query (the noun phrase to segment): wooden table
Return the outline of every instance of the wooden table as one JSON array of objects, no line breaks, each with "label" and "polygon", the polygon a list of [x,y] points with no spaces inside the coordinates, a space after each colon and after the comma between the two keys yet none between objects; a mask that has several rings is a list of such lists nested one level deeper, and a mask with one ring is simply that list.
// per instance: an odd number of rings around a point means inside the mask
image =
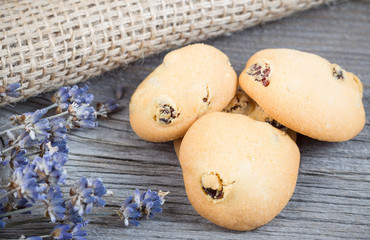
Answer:
[{"label": "wooden table", "polygon": [[[307,11],[282,20],[207,41],[227,54],[238,74],[243,70],[246,60],[256,51],[266,48],[292,48],[316,53],[358,75],[364,84],[364,96],[363,100],[367,114],[366,126],[358,136],[348,142],[334,143],[321,142],[304,136],[298,136],[298,143],[301,153],[301,162],[298,180],[294,195],[283,211],[270,223],[253,231],[247,232],[236,232],[221,228],[200,217],[192,207],[187,199],[184,188],[181,169],[171,142],[163,143],[151,143],[139,139],[132,130],[129,124],[128,105],[132,94],[139,83],[157,66],[161,63],[165,53],[147,58],[130,65],[126,68],[110,72],[89,81],[92,91],[98,100],[104,100],[112,95],[112,89],[122,83],[126,88],[126,94],[121,102],[123,109],[106,120],[101,120],[99,129],[88,131],[73,131],[70,135],[69,145],[71,158],[66,167],[68,172],[68,186],[82,175],[92,178],[101,177],[106,187],[114,192],[114,196],[106,198],[107,204],[106,208],[96,210],[93,214],[112,213],[135,188],[171,191],[164,206],[164,212],[149,221],[143,220],[139,227],[124,227],[117,217],[107,216],[91,215],[88,228],[90,239],[154,239],[158,238],[175,239],[328,239],[348,238],[353,239],[370,239],[370,65],[370,3],[365,1],[350,1]],[[0,238],[16,238],[23,234],[27,236],[49,234],[52,228],[46,219],[0,232]],[[10,106],[0,109],[0,122],[5,123],[11,114],[32,111],[48,105],[50,94],[31,99],[14,107]]]}]

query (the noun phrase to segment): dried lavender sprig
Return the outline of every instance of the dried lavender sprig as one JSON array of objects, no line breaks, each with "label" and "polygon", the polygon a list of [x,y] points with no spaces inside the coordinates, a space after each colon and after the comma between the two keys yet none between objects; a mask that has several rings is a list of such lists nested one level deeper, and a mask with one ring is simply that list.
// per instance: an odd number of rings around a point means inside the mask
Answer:
[{"label": "dried lavender sprig", "polygon": [[[24,124],[22,124],[6,130],[0,132],[0,136],[3,135],[9,131],[13,131],[21,129],[23,129],[27,128],[27,124],[33,124],[38,123],[38,121],[32,122],[28,121]],[[69,114],[69,112],[67,111],[60,113],[56,115],[51,116],[43,119],[38,119],[41,120],[51,120],[55,118],[61,117]],[[44,110],[46,109],[43,109],[40,111]],[[45,112],[46,114],[46,111]]]},{"label": "dried lavender sprig", "polygon": [[139,219],[146,215],[146,219],[152,218],[156,214],[162,212],[161,206],[165,203],[165,196],[169,194],[169,192],[164,192],[160,190],[158,193],[150,190],[150,189],[140,195],[140,190],[136,189],[134,195],[127,198],[124,202],[120,209],[116,211],[116,212],[120,219],[124,221],[125,226],[128,226],[130,224],[137,226],[139,225]]},{"label": "dried lavender sprig", "polygon": [[50,235],[41,236],[33,237],[27,237],[27,238],[23,236],[19,239],[21,240],[41,240],[44,238],[50,238],[54,240],[66,240],[70,239],[79,240],[86,240],[85,236],[87,236],[87,232],[83,228],[87,227],[87,223],[83,224],[76,224],[72,226],[64,224],[60,224],[55,227]]},{"label": "dried lavender sprig", "polygon": [[[0,129],[2,129],[14,124],[16,122],[15,119],[11,120],[9,120],[11,121],[1,126],[0,125]],[[58,104],[54,103],[53,104],[47,107],[40,109],[41,110],[45,110],[47,111],[58,106]],[[10,118],[15,118],[17,116],[13,116]],[[1,136],[1,132],[0,134]]]},{"label": "dried lavender sprig", "polygon": [[[22,132],[13,134],[8,130],[3,132],[7,133],[10,140],[6,143],[9,147],[3,151],[9,152],[13,149],[11,157],[2,155],[0,157],[13,164],[12,168],[16,170],[18,177],[13,181],[11,193],[7,195],[17,199],[18,203],[7,214],[12,215],[18,212],[29,213],[33,208],[31,203],[41,200],[44,204],[45,211],[45,215],[50,218],[52,222],[59,221],[68,221],[74,224],[70,229],[74,236],[81,238],[86,235],[86,231],[81,229],[81,224],[86,224],[79,214],[88,213],[93,205],[104,206],[105,202],[101,198],[106,192],[100,180],[89,181],[83,193],[78,194],[81,201],[76,200],[72,201],[72,198],[76,199],[76,196],[71,197],[71,200],[64,200],[59,191],[53,188],[64,182],[60,180],[61,168],[55,167],[54,162],[46,159],[47,155],[44,151],[68,153],[66,146],[66,138],[67,126],[71,128],[80,127],[96,127],[95,119],[100,114],[93,108],[89,106],[94,96],[86,93],[88,87],[80,88],[76,86],[68,89],[68,97],[67,101],[68,107],[66,111],[54,116],[43,118],[44,114],[50,109],[56,107],[60,108],[59,104],[55,103],[34,113],[25,114],[11,118],[11,124],[19,124],[17,130],[24,128]],[[37,145],[41,146],[40,158],[32,163],[25,161],[24,153],[17,152]],[[118,105],[112,104],[105,105],[107,113],[111,112],[118,108]],[[71,115],[64,121],[58,118],[68,114]],[[70,208],[64,206],[68,201]],[[18,206],[25,209],[20,209],[16,210]],[[39,206],[35,203],[34,207]],[[27,185],[30,181],[31,185]],[[76,206],[78,210],[76,213]],[[43,237],[50,237],[51,235]]]},{"label": "dried lavender sprig", "polygon": [[118,110],[119,108],[119,104],[114,99],[110,99],[103,103],[97,103],[97,109],[96,113],[98,117],[99,116],[106,118],[108,117],[108,114],[112,113]]},{"label": "dried lavender sprig", "polygon": [[[89,214],[93,206],[100,207],[104,207],[105,202],[102,198],[107,192],[100,178],[94,180],[88,179],[82,177],[79,182],[72,187],[70,191],[71,198],[67,200],[63,199],[59,187],[48,188],[47,193],[48,197],[44,197],[42,201],[43,205],[38,204],[30,207],[0,214],[0,219],[6,217],[31,211],[40,208],[44,208],[48,213],[44,216],[51,217],[51,222],[55,222],[56,218],[60,220],[64,220],[64,216],[68,216],[67,220],[75,224],[84,222],[81,217],[84,213]],[[13,189],[13,190],[2,195],[0,199],[4,198],[17,191],[19,189]],[[71,216],[71,214],[78,214],[78,216]],[[67,209],[66,205],[70,206]]]}]

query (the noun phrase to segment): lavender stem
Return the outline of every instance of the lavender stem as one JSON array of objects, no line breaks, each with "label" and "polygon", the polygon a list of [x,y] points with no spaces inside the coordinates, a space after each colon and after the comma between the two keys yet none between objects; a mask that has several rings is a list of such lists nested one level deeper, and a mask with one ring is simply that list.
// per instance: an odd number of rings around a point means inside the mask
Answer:
[{"label": "lavender stem", "polygon": [[69,114],[69,112],[67,111],[60,113],[56,115],[45,118],[48,120],[59,117]]},{"label": "lavender stem", "polygon": [[12,131],[24,128],[26,126],[22,125],[21,125],[14,127],[0,132],[0,136],[4,134],[9,131]]},{"label": "lavender stem", "polygon": [[[17,191],[17,189],[14,189],[12,190],[1,196],[0,195],[0,199],[2,199],[13,193]],[[1,213],[0,217],[0,219],[2,215]]]},{"label": "lavender stem", "polygon": [[[23,224],[32,223],[38,221],[44,220],[47,219],[47,218],[43,216],[43,217],[34,218],[21,221],[9,223],[6,224],[6,228],[9,228],[19,226]],[[50,237],[49,235],[47,236],[40,236],[43,237]]]},{"label": "lavender stem", "polygon": [[14,211],[8,212],[1,214],[0,213],[0,218],[2,218],[10,216],[16,214],[18,214],[26,212],[33,210],[38,209],[44,206],[42,205],[36,205],[31,207],[30,207],[22,209],[21,209]]},{"label": "lavender stem", "polygon": [[58,106],[58,105],[59,104],[55,103],[51,105],[40,110],[47,110],[47,111]]},{"label": "lavender stem", "polygon": [[12,124],[13,124],[14,121],[11,121],[7,123],[0,127],[0,129],[2,129]]}]

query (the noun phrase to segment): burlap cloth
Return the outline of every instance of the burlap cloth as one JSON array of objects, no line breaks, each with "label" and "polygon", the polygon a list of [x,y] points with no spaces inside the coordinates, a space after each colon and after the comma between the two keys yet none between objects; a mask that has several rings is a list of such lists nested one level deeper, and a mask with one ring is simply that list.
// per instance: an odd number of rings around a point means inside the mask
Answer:
[{"label": "burlap cloth", "polygon": [[0,1],[0,87],[17,82],[21,83],[20,98],[0,97],[0,106],[11,102],[15,102],[61,86],[73,84],[149,55],[178,46],[235,31],[261,23],[281,18],[295,12],[300,11],[322,4],[332,0],[48,0],[36,0]]}]

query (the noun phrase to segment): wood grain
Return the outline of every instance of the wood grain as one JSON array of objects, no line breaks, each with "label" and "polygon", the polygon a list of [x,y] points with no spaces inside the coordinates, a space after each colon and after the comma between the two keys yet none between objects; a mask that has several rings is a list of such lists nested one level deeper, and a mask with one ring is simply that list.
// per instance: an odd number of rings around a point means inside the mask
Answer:
[{"label": "wood grain", "polygon": [[[162,60],[164,53],[139,61],[126,68],[106,73],[89,81],[92,91],[98,100],[104,100],[113,95],[112,89],[121,84],[126,87],[126,93],[121,102],[123,109],[106,120],[99,121],[100,127],[90,131],[72,131],[69,142],[71,160],[67,163],[68,185],[81,176],[102,178],[107,188],[114,191],[114,196],[106,198],[108,207],[96,210],[90,218],[89,239],[155,239],[159,238],[172,239],[304,239],[369,239],[370,235],[370,61],[370,3],[365,1],[349,1],[331,6],[325,6],[299,14],[277,22],[267,24],[208,41],[206,42],[225,52],[229,57],[237,73],[241,72],[248,57],[260,49],[284,47],[297,49],[316,53],[359,75],[364,85],[364,96],[363,100],[367,114],[366,126],[360,134],[350,141],[339,143],[322,142],[302,136],[297,137],[301,153],[300,171],[294,195],[284,210],[270,223],[256,230],[249,232],[235,232],[224,229],[209,222],[198,215],[187,200],[183,184],[182,173],[171,143],[152,143],[141,140],[133,133],[128,120],[128,104],[131,96],[137,86]],[[112,213],[135,188],[172,191],[164,207],[164,213],[157,215],[154,220],[145,221],[138,227],[124,227],[117,217],[96,215],[102,213]],[[52,228],[46,220],[3,230],[0,234],[1,239],[15,239],[23,234],[27,236],[48,234]],[[5,123],[11,114],[34,110],[48,105],[48,94],[29,100],[14,107],[10,106],[0,109],[0,124]]]}]

